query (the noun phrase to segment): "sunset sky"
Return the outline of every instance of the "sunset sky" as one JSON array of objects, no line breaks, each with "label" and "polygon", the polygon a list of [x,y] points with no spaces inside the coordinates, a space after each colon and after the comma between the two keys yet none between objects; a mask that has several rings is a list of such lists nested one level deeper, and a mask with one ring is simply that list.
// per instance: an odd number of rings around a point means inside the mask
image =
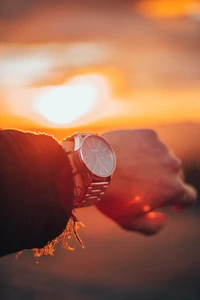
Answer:
[{"label": "sunset sky", "polygon": [[73,6],[70,1],[57,1],[56,6],[51,0],[48,6],[42,1],[28,1],[20,0],[16,7],[14,1],[10,0],[1,5],[0,25],[0,115],[2,127],[18,127],[23,128],[47,126],[52,127],[81,126],[87,124],[112,124],[112,127],[150,126],[155,124],[174,123],[189,121],[200,122],[200,1],[121,1],[109,1],[95,4],[91,1],[74,1]]}]

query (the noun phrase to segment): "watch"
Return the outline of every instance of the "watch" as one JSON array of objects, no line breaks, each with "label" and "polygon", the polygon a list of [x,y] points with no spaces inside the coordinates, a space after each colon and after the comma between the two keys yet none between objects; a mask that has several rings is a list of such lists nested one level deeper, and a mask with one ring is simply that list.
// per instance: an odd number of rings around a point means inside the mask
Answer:
[{"label": "watch", "polygon": [[73,173],[75,180],[75,201],[74,206],[75,208],[84,207],[90,206],[95,204],[100,201],[106,190],[110,182],[116,166],[116,159],[115,154],[112,148],[105,139],[104,139],[97,134],[85,133],[76,133],[71,136],[66,138],[61,144],[64,149],[67,153],[69,157],[73,169]]}]

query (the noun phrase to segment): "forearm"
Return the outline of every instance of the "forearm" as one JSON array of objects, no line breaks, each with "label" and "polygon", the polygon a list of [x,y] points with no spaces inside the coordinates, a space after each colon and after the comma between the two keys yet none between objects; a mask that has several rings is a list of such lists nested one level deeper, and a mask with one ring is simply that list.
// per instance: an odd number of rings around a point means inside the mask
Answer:
[{"label": "forearm", "polygon": [[12,130],[0,130],[0,203],[1,207],[0,230],[1,241],[0,250],[0,256],[26,249],[37,248],[42,248],[50,241],[62,233],[72,213],[74,194],[74,185],[71,166],[68,158],[65,152],[57,141],[49,135],[28,133]]}]

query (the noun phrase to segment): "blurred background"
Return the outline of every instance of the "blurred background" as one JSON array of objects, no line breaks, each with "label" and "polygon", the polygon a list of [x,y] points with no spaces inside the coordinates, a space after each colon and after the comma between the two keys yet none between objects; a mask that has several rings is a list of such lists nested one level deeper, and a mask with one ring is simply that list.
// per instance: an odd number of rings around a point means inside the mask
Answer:
[{"label": "blurred background", "polygon": [[[156,130],[163,141],[182,159],[186,180],[194,185],[200,192],[200,1],[195,0],[59,0],[0,0],[0,127],[5,128],[15,128],[53,134],[60,140],[75,131],[100,132],[122,128],[152,128]],[[70,242],[76,248],[74,252],[66,251],[58,247],[54,257],[42,257],[36,266],[31,252],[25,252],[17,261],[13,255],[0,259],[0,299],[29,299],[33,300],[54,299],[90,300],[95,299],[134,299],[138,300],[153,299],[200,300],[200,212],[198,203],[194,207],[179,213],[168,210],[169,221],[165,229],[154,237],[146,237],[124,231],[93,208],[79,210],[76,215],[87,227],[79,231],[87,249],[82,250],[74,240]]]}]

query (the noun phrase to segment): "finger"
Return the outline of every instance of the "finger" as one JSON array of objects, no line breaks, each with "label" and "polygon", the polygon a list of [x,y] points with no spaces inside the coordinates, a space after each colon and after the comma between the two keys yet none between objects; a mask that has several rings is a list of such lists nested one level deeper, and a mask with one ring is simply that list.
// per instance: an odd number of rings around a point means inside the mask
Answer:
[{"label": "finger", "polygon": [[166,215],[162,213],[156,212],[151,212],[144,215],[133,221],[129,220],[122,224],[120,224],[123,228],[130,231],[134,231],[139,232],[146,235],[150,235],[155,234],[161,230],[164,226],[166,222]]},{"label": "finger", "polygon": [[179,209],[187,207],[195,203],[197,199],[197,193],[196,189],[192,186],[188,184],[183,184],[183,192],[180,198],[175,199],[174,203],[174,207],[177,209]]},{"label": "finger", "polygon": [[[160,202],[160,207],[165,206],[177,206],[175,205],[187,206],[191,205],[195,203],[197,198],[197,193],[196,189],[192,186],[183,182],[179,176],[172,176],[170,179],[169,176],[163,179],[163,183],[161,183],[161,188],[157,196],[158,199],[155,205],[154,209],[159,207],[159,200]],[[161,198],[163,198],[163,201],[160,201]]]}]

